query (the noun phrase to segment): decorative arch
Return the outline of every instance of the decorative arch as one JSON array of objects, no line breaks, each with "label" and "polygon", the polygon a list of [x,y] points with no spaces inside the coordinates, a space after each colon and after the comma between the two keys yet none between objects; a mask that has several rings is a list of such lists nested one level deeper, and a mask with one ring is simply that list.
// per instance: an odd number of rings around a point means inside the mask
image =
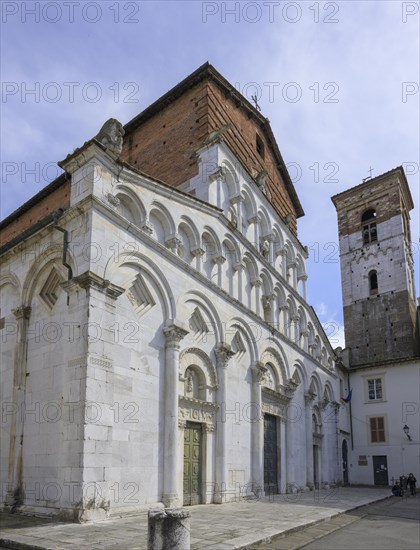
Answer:
[{"label": "decorative arch", "polygon": [[329,380],[327,380],[324,386],[324,390],[323,399],[325,403],[330,403],[334,401],[334,394],[332,386]]},{"label": "decorative arch", "polygon": [[182,296],[178,302],[178,309],[182,316],[182,311],[186,306],[191,305],[197,306],[202,309],[211,322],[216,342],[217,345],[224,341],[224,332],[220,317],[212,301],[203,292],[196,290],[191,290]]},{"label": "decorative arch", "polygon": [[217,372],[211,360],[205,352],[198,348],[191,347],[184,350],[180,353],[179,365],[180,371],[180,378],[185,379],[186,372],[189,367],[194,366],[199,369],[200,369],[204,376],[205,382],[208,389],[216,389],[218,383],[217,376]]},{"label": "decorative arch", "polygon": [[310,379],[309,384],[309,388],[308,388],[310,392],[314,392],[318,397],[319,398],[321,398],[322,394],[322,384],[319,376],[317,372],[313,372]]},{"label": "decorative arch", "polygon": [[161,244],[165,244],[165,242],[175,234],[175,224],[173,219],[167,208],[157,201],[153,201],[150,207],[149,214],[149,219],[153,227],[155,218],[161,224],[163,231],[163,235],[160,234],[160,230],[156,227],[154,227],[155,234],[157,239]]},{"label": "decorative arch", "polygon": [[235,169],[231,163],[227,160],[223,160],[221,164],[222,170],[224,175],[228,190],[229,200],[233,197],[238,195],[240,190],[239,187],[239,183],[237,175]]},{"label": "decorative arch", "polygon": [[19,280],[14,273],[10,272],[4,272],[0,274],[0,288],[7,285],[11,285],[15,290],[18,294],[20,296],[22,288]]},{"label": "decorative arch", "polygon": [[117,185],[116,190],[115,197],[119,199],[120,203],[116,210],[122,215],[137,225],[145,222],[147,216],[146,214],[146,210],[142,202],[136,193],[131,189],[125,185]]},{"label": "decorative arch", "polygon": [[114,258],[110,258],[104,270],[104,279],[112,282],[124,288],[137,276],[127,279],[122,277],[121,268],[127,267],[131,267],[139,272],[143,271],[153,282],[161,299],[164,315],[166,320],[172,320],[176,319],[176,308],[172,290],[164,274],[157,264],[141,253],[135,251],[133,252],[124,252],[119,255],[117,263]]},{"label": "decorative arch", "polygon": [[258,354],[257,345],[257,341],[259,338],[259,334],[254,334],[251,329],[251,327],[242,319],[237,317],[233,317],[227,324],[227,328],[226,333],[231,334],[233,339],[237,331],[238,331],[244,339],[249,351],[250,357],[250,364],[253,364],[257,360]]},{"label": "decorative arch", "polygon": [[306,370],[303,363],[298,359],[294,362],[292,379],[300,384],[301,384],[304,389],[307,387],[307,377]]},{"label": "decorative arch", "polygon": [[266,236],[271,234],[272,232],[270,217],[266,209],[262,206],[259,207],[258,215],[260,219],[261,237],[266,237]]},{"label": "decorative arch", "polygon": [[286,358],[282,349],[280,348],[279,350],[271,346],[267,348],[262,352],[260,361],[261,360],[264,364],[268,363],[272,364],[275,369],[276,374],[278,382],[278,384],[286,384],[289,378],[287,362]]},{"label": "decorative arch", "polygon": [[[44,276],[46,272],[50,271],[54,267],[61,276],[63,280],[67,280],[67,271],[62,264],[62,242],[53,243],[56,245],[48,248],[45,253],[38,256],[34,261],[28,270],[22,287],[22,304],[30,305],[32,303],[35,290],[38,283]],[[71,267],[73,272],[74,277],[76,274],[76,266],[72,254],[69,249],[67,252],[67,261]]]}]

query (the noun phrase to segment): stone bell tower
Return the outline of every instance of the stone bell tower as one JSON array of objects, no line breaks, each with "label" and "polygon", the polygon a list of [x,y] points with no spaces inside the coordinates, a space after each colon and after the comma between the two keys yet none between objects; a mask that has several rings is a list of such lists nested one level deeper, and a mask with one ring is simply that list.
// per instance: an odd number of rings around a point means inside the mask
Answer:
[{"label": "stone bell tower", "polygon": [[352,366],[398,359],[417,355],[416,342],[416,300],[414,282],[414,274],[409,221],[409,213],[414,205],[403,168],[398,167],[332,197],[338,216],[340,258],[346,346],[351,348],[350,362]]}]

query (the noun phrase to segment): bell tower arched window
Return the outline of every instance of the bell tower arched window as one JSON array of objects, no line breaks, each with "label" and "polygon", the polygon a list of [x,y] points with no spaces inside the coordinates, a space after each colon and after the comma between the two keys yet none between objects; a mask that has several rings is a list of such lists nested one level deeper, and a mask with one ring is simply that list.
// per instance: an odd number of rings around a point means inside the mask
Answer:
[{"label": "bell tower arched window", "polygon": [[368,278],[369,276],[369,286],[370,294],[377,294],[378,292],[378,283],[377,272],[373,270],[369,273]]},{"label": "bell tower arched window", "polygon": [[363,244],[368,244],[372,242],[377,241],[376,213],[375,209],[369,209],[364,212],[361,219],[362,223],[362,228]]}]

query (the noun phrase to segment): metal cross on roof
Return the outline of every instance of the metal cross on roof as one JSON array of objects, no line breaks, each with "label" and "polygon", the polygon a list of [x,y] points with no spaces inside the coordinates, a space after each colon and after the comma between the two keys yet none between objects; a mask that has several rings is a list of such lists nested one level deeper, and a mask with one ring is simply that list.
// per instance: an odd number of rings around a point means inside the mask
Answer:
[{"label": "metal cross on roof", "polygon": [[368,171],[370,174],[371,175],[367,177],[362,180],[364,182],[368,180],[368,179],[372,179],[372,172],[374,169],[370,166],[369,170]]},{"label": "metal cross on roof", "polygon": [[261,109],[258,103],[258,99],[256,94],[252,96],[251,95],[251,99],[254,101],[255,105],[255,107],[260,113],[261,111]]}]

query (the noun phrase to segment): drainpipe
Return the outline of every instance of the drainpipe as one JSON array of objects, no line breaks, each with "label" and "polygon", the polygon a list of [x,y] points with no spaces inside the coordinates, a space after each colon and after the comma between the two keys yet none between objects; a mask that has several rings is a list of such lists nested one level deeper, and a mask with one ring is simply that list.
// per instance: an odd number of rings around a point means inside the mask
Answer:
[{"label": "drainpipe", "polygon": [[[54,218],[53,228],[63,233],[63,246],[62,265],[67,268],[68,272],[68,282],[73,278],[73,273],[72,268],[67,261],[68,243],[69,245],[68,235],[68,231],[62,227],[58,226],[58,220],[62,213],[63,212],[57,212],[57,214]],[[67,305],[69,305],[69,293],[67,296]]]}]

